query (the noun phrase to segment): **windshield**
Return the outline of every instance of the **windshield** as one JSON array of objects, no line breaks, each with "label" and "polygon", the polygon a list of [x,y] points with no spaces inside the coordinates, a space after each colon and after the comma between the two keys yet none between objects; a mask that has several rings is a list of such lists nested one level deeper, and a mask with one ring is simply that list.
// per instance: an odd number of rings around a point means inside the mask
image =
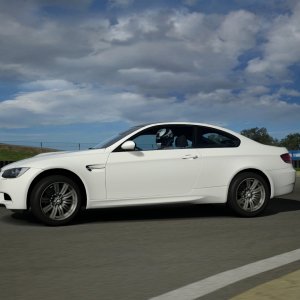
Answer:
[{"label": "windshield", "polygon": [[141,125],[139,126],[135,126],[123,132],[119,133],[118,134],[114,136],[109,138],[93,147],[91,148],[93,149],[97,149],[106,148],[112,145],[123,138],[131,133],[132,133],[140,128],[141,128],[145,125]]}]

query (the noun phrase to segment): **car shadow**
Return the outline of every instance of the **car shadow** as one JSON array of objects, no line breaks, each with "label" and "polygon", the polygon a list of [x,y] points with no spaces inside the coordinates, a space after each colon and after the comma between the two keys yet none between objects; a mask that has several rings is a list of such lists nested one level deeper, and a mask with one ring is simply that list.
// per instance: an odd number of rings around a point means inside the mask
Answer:
[{"label": "car shadow", "polygon": [[[76,225],[89,223],[110,222],[123,222],[134,221],[157,220],[183,219],[204,218],[236,218],[232,211],[222,204],[182,204],[178,205],[157,205],[137,206],[127,207],[105,208],[89,210],[83,210],[80,214],[70,225]],[[273,215],[281,213],[300,210],[300,201],[280,198],[272,199],[266,210],[259,218]],[[17,212],[2,217],[1,220],[5,222],[16,223],[29,226],[39,224],[39,223],[30,212],[19,213]]]},{"label": "car shadow", "polygon": [[[205,217],[230,217],[230,212],[225,205],[216,205],[206,204],[202,205],[181,204],[177,205],[152,205],[136,206],[124,207],[104,208],[81,211],[78,217],[69,224],[72,225],[76,225],[89,223],[104,222],[141,221],[148,220],[179,219]],[[34,225],[41,224],[32,214],[31,212],[15,212],[10,214],[8,213],[4,216],[2,216],[1,220],[7,223],[12,223],[30,226]]]},{"label": "car shadow", "polygon": [[284,212],[287,212],[300,210],[300,198],[299,200],[295,200],[282,198],[274,198],[273,200],[272,198],[265,212],[260,216],[264,217],[263,216],[273,215]]},{"label": "car shadow", "polygon": [[[238,217],[225,205],[221,204],[181,204],[179,205],[153,205],[136,207],[114,208],[110,208],[91,210],[87,210],[82,213],[76,221],[76,224],[95,222],[131,221],[155,220],[174,219],[210,218],[234,218]],[[300,201],[276,198],[277,199],[272,199],[265,212],[261,215],[257,217],[271,216],[280,213],[300,210]]]},{"label": "car shadow", "polygon": [[122,207],[114,208],[108,208],[92,210],[86,210],[77,218],[76,223],[103,222],[126,221],[160,220],[175,219],[184,219],[204,217],[231,217],[225,205],[210,205],[206,204],[202,205],[196,205],[184,204],[176,205],[151,205],[127,207],[121,208]]}]

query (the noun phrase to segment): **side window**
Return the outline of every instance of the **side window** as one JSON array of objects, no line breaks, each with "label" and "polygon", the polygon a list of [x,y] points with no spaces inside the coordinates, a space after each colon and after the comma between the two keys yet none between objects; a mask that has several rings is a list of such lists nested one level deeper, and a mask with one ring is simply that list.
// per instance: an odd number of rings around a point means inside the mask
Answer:
[{"label": "side window", "polygon": [[166,125],[162,126],[157,126],[147,129],[130,139],[136,143],[136,150],[143,151],[156,150],[177,149],[192,148],[193,144],[194,130],[192,126],[176,125]]},{"label": "side window", "polygon": [[199,148],[225,148],[238,147],[240,144],[240,140],[236,137],[228,133],[213,128],[205,127],[198,127],[197,129],[196,140],[196,147]]},{"label": "side window", "polygon": [[156,150],[157,148],[156,141],[156,137],[155,132],[149,131],[150,132],[145,132],[136,137],[132,139],[134,141],[136,145],[136,150],[141,150],[145,151],[150,150]]}]

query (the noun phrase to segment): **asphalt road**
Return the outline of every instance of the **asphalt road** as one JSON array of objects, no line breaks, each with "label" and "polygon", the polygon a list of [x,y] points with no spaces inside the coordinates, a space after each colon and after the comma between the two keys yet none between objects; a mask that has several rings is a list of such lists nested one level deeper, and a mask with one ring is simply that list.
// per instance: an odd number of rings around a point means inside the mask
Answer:
[{"label": "asphalt road", "polygon": [[[29,215],[13,214],[0,207],[0,299],[12,300],[23,299],[69,299],[138,300],[150,298],[218,273],[272,256],[300,248],[300,180],[299,176],[295,193],[280,199],[273,199],[264,216],[250,219],[235,217],[222,206],[208,205],[164,207],[151,207],[106,209],[85,212],[76,223],[69,226],[52,228],[39,224]],[[256,285],[300,268],[300,262],[296,262],[227,287],[206,296],[200,299],[226,299]]]}]

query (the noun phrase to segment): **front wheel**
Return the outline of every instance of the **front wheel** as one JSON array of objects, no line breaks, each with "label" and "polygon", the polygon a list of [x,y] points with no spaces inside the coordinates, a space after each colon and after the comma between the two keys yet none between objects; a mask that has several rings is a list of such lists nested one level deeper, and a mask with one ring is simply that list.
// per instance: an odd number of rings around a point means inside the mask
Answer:
[{"label": "front wheel", "polygon": [[45,224],[54,226],[67,224],[77,215],[81,205],[81,198],[82,198],[80,190],[76,182],[65,176],[61,175],[52,175],[44,178],[35,185],[30,196],[30,200],[32,211],[35,217],[42,221]]},{"label": "front wheel", "polygon": [[266,207],[269,201],[270,197],[270,190],[268,185],[266,181],[263,177],[258,174],[251,172],[246,172],[237,175],[233,180],[231,184],[229,189],[228,200],[227,202],[230,208],[236,213],[241,216],[248,217],[253,217],[261,214]]}]

